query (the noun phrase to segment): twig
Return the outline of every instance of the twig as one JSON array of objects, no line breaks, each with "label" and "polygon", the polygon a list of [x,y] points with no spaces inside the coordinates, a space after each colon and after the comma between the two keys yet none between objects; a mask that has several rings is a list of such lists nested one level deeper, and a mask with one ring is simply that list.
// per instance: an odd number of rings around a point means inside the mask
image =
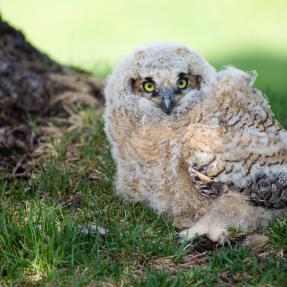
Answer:
[{"label": "twig", "polygon": [[29,172],[28,171],[24,171],[26,172],[18,173],[13,175],[13,174],[8,175],[0,176],[0,180],[6,180],[4,179],[8,180],[11,180],[15,178],[17,178],[24,177],[29,175]]},{"label": "twig", "polygon": [[14,177],[15,176],[18,169],[24,160],[26,159],[27,155],[26,153],[24,156],[19,159],[17,163],[12,172],[12,176]]}]

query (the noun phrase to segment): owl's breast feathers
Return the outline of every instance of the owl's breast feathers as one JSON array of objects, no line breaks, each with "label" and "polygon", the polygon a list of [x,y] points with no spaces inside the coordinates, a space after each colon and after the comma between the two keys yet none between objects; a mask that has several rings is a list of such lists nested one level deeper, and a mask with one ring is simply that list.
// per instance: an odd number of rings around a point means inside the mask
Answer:
[{"label": "owl's breast feathers", "polygon": [[[205,196],[212,196],[219,195],[225,190],[224,186],[227,185],[231,188],[249,196],[250,201],[257,205],[275,208],[283,208],[287,206],[287,133],[276,120],[264,96],[250,85],[251,81],[246,74],[239,72],[238,78],[234,80],[234,68],[231,74],[225,73],[201,106],[195,108],[192,114],[191,123],[187,129],[185,136],[186,141],[185,150],[189,167],[194,169],[213,180],[207,184],[202,182],[199,189]],[[203,181],[197,177],[196,181]]]}]

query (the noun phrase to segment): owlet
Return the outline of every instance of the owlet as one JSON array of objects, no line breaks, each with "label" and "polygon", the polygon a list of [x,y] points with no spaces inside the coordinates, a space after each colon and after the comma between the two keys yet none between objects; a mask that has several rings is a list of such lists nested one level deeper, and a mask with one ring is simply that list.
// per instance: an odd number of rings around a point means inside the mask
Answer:
[{"label": "owlet", "polygon": [[185,230],[180,234],[188,239],[196,235],[207,235],[211,240],[221,242],[226,239],[228,228],[236,228],[247,234],[254,230],[265,228],[270,217],[282,214],[287,206],[287,133],[275,119],[267,100],[261,92],[252,87],[256,76],[231,67],[219,72],[195,51],[178,44],[164,43],[142,48],[127,56],[114,70],[107,82],[105,93],[106,100],[105,113],[105,129],[112,146],[112,153],[117,165],[116,184],[117,192],[126,200],[145,203],[158,212],[171,218],[177,227]]}]

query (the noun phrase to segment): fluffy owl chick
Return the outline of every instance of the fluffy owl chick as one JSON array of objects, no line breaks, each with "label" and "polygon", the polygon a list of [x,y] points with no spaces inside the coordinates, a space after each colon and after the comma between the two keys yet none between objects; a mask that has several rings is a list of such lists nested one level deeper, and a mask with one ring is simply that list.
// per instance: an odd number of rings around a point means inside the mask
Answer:
[{"label": "fluffy owl chick", "polygon": [[218,72],[196,52],[180,45],[163,43],[139,49],[122,61],[114,70],[107,82],[105,93],[106,98],[105,115],[105,129],[112,146],[112,153],[117,165],[116,184],[117,192],[126,200],[145,203],[171,219],[178,228],[187,228],[180,234],[188,239],[196,235],[207,235],[212,241],[224,241],[228,228],[237,228],[246,234],[254,230],[265,228],[270,217],[282,214],[287,205],[287,134],[275,119],[265,97],[257,90],[251,87],[256,78],[232,67]]}]

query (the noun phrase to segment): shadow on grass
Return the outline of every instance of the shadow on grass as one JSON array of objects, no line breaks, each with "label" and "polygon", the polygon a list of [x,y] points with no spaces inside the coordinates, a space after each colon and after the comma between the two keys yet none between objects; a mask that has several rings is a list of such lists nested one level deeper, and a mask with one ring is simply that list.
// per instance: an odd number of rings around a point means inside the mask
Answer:
[{"label": "shadow on grass", "polygon": [[256,70],[258,74],[257,79],[255,83],[255,87],[263,91],[268,96],[273,110],[278,120],[287,128],[287,57],[282,57],[272,54],[251,51],[250,53],[246,52],[239,54],[228,55],[223,58],[212,61],[210,62],[219,70],[223,69],[228,64],[246,71]]}]

